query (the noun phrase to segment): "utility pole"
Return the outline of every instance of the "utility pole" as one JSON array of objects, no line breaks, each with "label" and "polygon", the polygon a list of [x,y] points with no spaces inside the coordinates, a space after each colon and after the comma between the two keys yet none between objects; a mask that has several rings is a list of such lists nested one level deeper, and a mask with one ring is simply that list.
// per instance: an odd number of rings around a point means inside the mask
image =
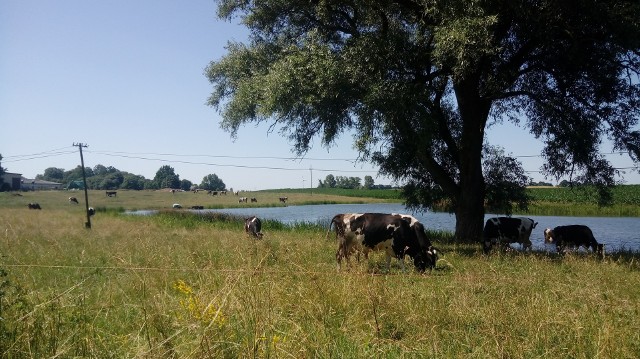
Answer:
[{"label": "utility pole", "polygon": [[88,147],[88,145],[80,143],[76,144],[75,142],[72,146],[77,146],[79,149],[81,161],[84,188],[85,200],[85,207],[86,211],[87,221],[85,224],[85,227],[90,229],[91,227],[91,223],[89,209],[88,197],[88,193],[86,179],[85,167],[83,157],[82,148],[84,147]]},{"label": "utility pole", "polygon": [[313,194],[313,180],[312,167],[310,164],[310,193],[312,197]]}]

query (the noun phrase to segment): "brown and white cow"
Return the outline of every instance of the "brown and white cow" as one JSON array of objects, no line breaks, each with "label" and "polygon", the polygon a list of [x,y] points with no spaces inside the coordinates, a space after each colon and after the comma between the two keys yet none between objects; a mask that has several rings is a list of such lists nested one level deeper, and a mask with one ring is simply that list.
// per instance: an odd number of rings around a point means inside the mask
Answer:
[{"label": "brown and white cow", "polygon": [[437,252],[428,242],[422,243],[411,226],[409,221],[396,214],[370,213],[347,213],[334,216],[329,226],[329,230],[334,226],[338,243],[338,248],[336,255],[339,270],[343,257],[348,261],[351,254],[356,253],[358,260],[360,252],[367,256],[370,251],[384,251],[386,255],[387,270],[389,270],[392,256],[399,260],[404,271],[404,260],[405,254],[413,259],[415,268],[419,271],[423,271],[427,268],[433,268],[437,260]]},{"label": "brown and white cow", "polygon": [[76,197],[69,197],[69,199],[68,199],[70,204],[72,203],[76,204],[80,204],[79,203]]},{"label": "brown and white cow", "polygon": [[491,250],[494,244],[501,244],[505,249],[512,243],[520,243],[524,250],[531,249],[532,245],[530,238],[532,231],[538,223],[529,218],[519,217],[492,217],[486,221],[483,232],[483,249],[486,254]]},{"label": "brown and white cow", "polygon": [[246,218],[245,221],[245,232],[253,237],[257,239],[261,239],[263,237],[263,233],[261,231],[261,223],[260,219],[255,216],[251,216],[253,217]]},{"label": "brown and white cow", "polygon": [[552,229],[548,228],[544,230],[545,243],[555,243],[558,253],[564,254],[567,248],[567,247],[576,248],[583,246],[587,249],[591,248],[593,252],[604,258],[604,244],[598,243],[589,227],[585,225],[567,225],[565,226],[559,226]]}]

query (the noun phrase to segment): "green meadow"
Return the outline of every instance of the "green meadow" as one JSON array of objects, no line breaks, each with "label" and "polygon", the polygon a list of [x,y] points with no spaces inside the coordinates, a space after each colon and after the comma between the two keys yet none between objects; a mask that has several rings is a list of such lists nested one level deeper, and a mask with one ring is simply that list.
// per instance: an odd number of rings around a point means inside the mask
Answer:
[{"label": "green meadow", "polygon": [[[488,358],[635,358],[640,356],[640,254],[633,252],[608,253],[604,261],[589,253],[573,253],[562,258],[551,252],[498,252],[485,256],[478,245],[452,243],[450,233],[429,233],[442,254],[435,270],[421,274],[410,267],[404,273],[396,260],[387,274],[382,253],[337,269],[335,258],[336,244],[333,236],[327,236],[327,229],[308,223],[289,226],[265,220],[262,241],[246,237],[241,219],[223,215],[195,215],[169,209],[173,203],[217,208],[239,206],[277,206],[279,196],[287,196],[290,204],[327,203],[361,203],[394,201],[385,195],[357,198],[343,194],[280,190],[240,194],[258,199],[258,204],[239,204],[233,195],[214,197],[202,193],[149,191],[118,191],[117,197],[106,197],[103,191],[89,191],[89,204],[98,210],[89,229],[84,227],[84,192],[50,192],[0,193],[0,351],[2,358]],[[130,216],[122,214],[123,209],[168,209],[155,216]],[[43,210],[27,210],[28,202],[39,202]],[[76,196],[81,205],[68,204],[68,196]]]}]

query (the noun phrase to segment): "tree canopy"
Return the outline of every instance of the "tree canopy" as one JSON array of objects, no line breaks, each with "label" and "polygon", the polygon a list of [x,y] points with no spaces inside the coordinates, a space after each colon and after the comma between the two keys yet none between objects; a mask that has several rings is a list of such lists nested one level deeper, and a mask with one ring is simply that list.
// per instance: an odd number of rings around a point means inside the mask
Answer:
[{"label": "tree canopy", "polygon": [[[378,1],[255,1],[218,0],[218,15],[224,19],[239,18],[250,31],[249,43],[229,43],[226,55],[208,66],[205,73],[214,87],[208,102],[222,113],[221,127],[236,137],[238,129],[247,123],[269,122],[291,140],[294,152],[305,153],[316,136],[329,147],[341,133],[354,128],[354,141],[363,158],[378,164],[381,172],[404,184],[408,205],[426,210],[436,201],[447,201],[456,216],[456,237],[475,241],[481,236],[486,199],[505,212],[511,212],[513,203],[525,205],[521,164],[485,142],[486,127],[510,121],[525,128],[544,144],[542,172],[549,177],[564,178],[597,185],[602,189],[614,184],[616,171],[601,153],[600,145],[604,139],[611,140],[613,150],[627,152],[635,162],[640,157],[640,132],[636,131],[640,112],[640,4],[637,0],[533,1],[524,0],[496,1],[437,0],[419,1],[394,0]],[[500,165],[505,174],[494,171],[493,164]]]},{"label": "tree canopy", "polygon": [[210,174],[204,177],[203,177],[202,181],[200,185],[200,188],[207,190],[216,191],[221,191],[226,190],[226,186],[224,182],[215,174]]}]

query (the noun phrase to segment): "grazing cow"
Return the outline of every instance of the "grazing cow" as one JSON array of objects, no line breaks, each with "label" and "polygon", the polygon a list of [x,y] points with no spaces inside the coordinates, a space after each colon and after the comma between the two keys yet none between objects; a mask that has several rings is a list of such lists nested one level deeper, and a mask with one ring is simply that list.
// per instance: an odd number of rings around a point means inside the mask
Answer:
[{"label": "grazing cow", "polygon": [[250,199],[251,204],[252,203],[257,203],[257,198],[253,197]]},{"label": "grazing cow", "polygon": [[586,249],[591,248],[593,252],[604,258],[604,244],[598,243],[589,227],[585,225],[567,225],[565,226],[559,226],[552,229],[548,228],[544,230],[545,243],[555,243],[557,251],[562,254],[564,254],[567,247],[578,248],[583,245]]},{"label": "grazing cow", "polygon": [[245,231],[247,234],[252,236],[257,239],[261,239],[263,237],[263,233],[261,231],[261,223],[260,219],[255,216],[251,216],[253,217],[246,218],[245,221]]},{"label": "grazing cow", "polygon": [[79,203],[76,197],[69,197],[69,199],[68,199],[70,204],[72,203],[79,204]]},{"label": "grazing cow", "polygon": [[494,244],[501,244],[505,248],[509,247],[509,243],[520,243],[524,250],[531,249],[532,245],[530,238],[531,233],[538,223],[529,218],[519,217],[515,218],[509,217],[494,217],[488,219],[485,224],[483,234],[483,249],[486,254],[491,250]]},{"label": "grazing cow", "polygon": [[36,209],[40,210],[41,208],[39,204],[37,203],[28,203],[28,208],[31,209]]},{"label": "grazing cow", "polygon": [[117,195],[117,191],[105,191],[106,195],[106,196],[111,197],[116,197]]},{"label": "grazing cow", "polygon": [[286,204],[286,202],[288,199],[288,197],[279,197],[279,201]]},{"label": "grazing cow", "polygon": [[240,197],[238,201],[238,203],[246,203],[248,199],[247,197]]},{"label": "grazing cow", "polygon": [[392,215],[397,216],[404,220],[408,222],[410,226],[414,231],[419,242],[421,247],[429,249],[435,251],[430,241],[426,235],[426,231],[424,225],[421,223],[414,217],[410,215],[393,213]]},{"label": "grazing cow", "polygon": [[95,209],[93,207],[89,207],[88,210],[88,212],[89,216],[93,216],[95,213]]},{"label": "grazing cow", "polygon": [[172,206],[172,208],[177,209],[181,209],[182,207],[180,204],[176,203],[175,202]]},{"label": "grazing cow", "polygon": [[336,253],[336,257],[339,269],[343,257],[348,261],[351,254],[355,251],[358,259],[360,251],[367,256],[370,251],[384,250],[386,254],[387,271],[390,269],[391,256],[396,257],[401,263],[402,268],[404,271],[404,256],[409,255],[413,260],[415,268],[420,271],[434,267],[437,259],[436,250],[424,243],[420,243],[415,230],[411,227],[410,222],[404,219],[399,215],[376,213],[366,213],[362,214],[348,213],[334,216],[329,227],[334,226],[338,240],[338,249]]}]

